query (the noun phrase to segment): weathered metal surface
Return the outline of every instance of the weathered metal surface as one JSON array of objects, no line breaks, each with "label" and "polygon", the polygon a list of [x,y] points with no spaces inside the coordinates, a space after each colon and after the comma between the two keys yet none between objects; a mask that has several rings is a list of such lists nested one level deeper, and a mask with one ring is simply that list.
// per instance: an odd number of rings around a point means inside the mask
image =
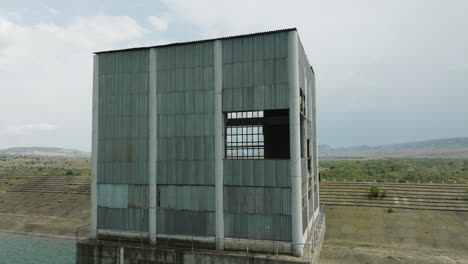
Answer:
[{"label": "weathered metal surface", "polygon": [[97,222],[98,229],[126,230],[137,231],[148,231],[148,209],[134,208],[116,208],[98,207],[98,224]]},{"label": "weathered metal surface", "polygon": [[214,190],[214,186],[201,186],[179,185],[159,185],[160,197],[160,208],[169,209],[184,210],[207,211],[215,211]]},{"label": "weathered metal surface", "polygon": [[134,51],[132,52],[112,53],[100,55],[99,74],[99,122],[98,163],[98,183],[119,184],[148,184],[147,172],[148,148],[148,59],[148,51]]},{"label": "weathered metal surface", "polygon": [[280,187],[290,187],[290,160],[232,160],[226,159],[224,162],[224,184],[227,185],[261,186]]},{"label": "weathered metal surface", "polygon": [[224,215],[225,225],[225,237],[265,240],[291,241],[291,216],[276,215],[270,216],[248,214],[250,215],[225,213]]},{"label": "weathered metal surface", "polygon": [[127,208],[128,204],[128,185],[124,184],[98,184],[97,187],[97,202],[98,206],[104,207],[115,208]]},{"label": "weathered metal surface", "polygon": [[282,32],[275,34],[269,34],[236,39],[231,39],[223,40],[223,111],[241,111],[250,110],[283,109],[288,108],[287,71],[287,49],[286,32]]},{"label": "weathered metal surface", "polygon": [[245,214],[274,215],[290,215],[290,211],[291,195],[290,188],[257,187],[229,186],[224,186],[224,211],[228,213],[241,214]]},{"label": "weathered metal surface", "polygon": [[188,235],[209,236],[214,236],[215,222],[214,224],[215,212],[197,211],[172,210],[170,209],[158,209],[157,214],[157,229],[159,233],[170,234]]}]

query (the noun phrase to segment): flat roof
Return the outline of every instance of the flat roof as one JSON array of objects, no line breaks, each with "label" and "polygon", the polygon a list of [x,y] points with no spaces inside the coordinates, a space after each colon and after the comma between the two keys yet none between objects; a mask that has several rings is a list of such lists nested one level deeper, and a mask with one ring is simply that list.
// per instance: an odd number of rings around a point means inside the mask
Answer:
[{"label": "flat roof", "polygon": [[283,29],[268,31],[254,33],[238,35],[215,38],[199,40],[182,42],[176,42],[172,43],[153,46],[139,47],[123,49],[120,49],[104,51],[94,52],[94,54],[98,54],[115,52],[132,51],[153,48],[168,47],[170,46],[183,45],[207,42],[218,40],[231,39],[237,38],[248,37],[273,33],[292,31],[297,31],[297,29],[295,28],[285,28],[287,29]]}]

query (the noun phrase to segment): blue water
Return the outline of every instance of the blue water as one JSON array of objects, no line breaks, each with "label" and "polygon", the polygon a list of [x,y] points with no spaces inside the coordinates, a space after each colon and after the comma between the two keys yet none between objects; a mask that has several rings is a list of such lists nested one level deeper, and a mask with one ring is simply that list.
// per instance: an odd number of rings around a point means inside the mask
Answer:
[{"label": "blue water", "polygon": [[50,238],[34,236],[21,235],[5,233],[0,233],[0,264],[37,264],[35,263],[43,264],[71,264],[75,263],[75,240]]}]

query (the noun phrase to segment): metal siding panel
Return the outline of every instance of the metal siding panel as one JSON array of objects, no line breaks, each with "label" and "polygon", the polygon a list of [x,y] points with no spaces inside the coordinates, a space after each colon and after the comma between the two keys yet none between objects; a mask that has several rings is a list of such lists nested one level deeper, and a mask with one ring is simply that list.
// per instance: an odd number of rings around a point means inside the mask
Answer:
[{"label": "metal siding panel", "polygon": [[242,168],[242,175],[240,175],[242,178],[242,185],[252,185],[253,183],[253,176],[254,178],[253,171],[253,160],[244,160]]},{"label": "metal siding panel", "polygon": [[245,37],[247,38],[243,38],[243,61],[252,61],[253,59],[254,42],[253,37]]},{"label": "metal siding panel", "polygon": [[124,184],[98,184],[98,202],[98,206],[112,208],[127,208],[128,204],[128,185]]},{"label": "metal siding panel", "polygon": [[241,88],[242,86],[243,67],[243,64],[239,62],[233,64],[232,84],[232,88]]},{"label": "metal siding panel", "polygon": [[210,90],[206,91],[204,91],[205,104],[204,108],[204,112],[207,113],[214,113],[214,100],[213,95],[214,97],[214,91]]},{"label": "metal siding panel", "polygon": [[232,107],[233,111],[240,111],[244,110],[242,106],[243,106],[243,97],[242,93],[243,89],[241,88],[235,88],[237,89],[232,89],[233,104]]},{"label": "metal siding panel", "polygon": [[223,92],[223,111],[232,111],[233,109],[232,105],[233,99],[232,92],[233,94],[233,89],[223,89],[222,94]]},{"label": "metal siding panel", "polygon": [[241,62],[243,58],[242,52],[243,46],[243,39],[241,38],[237,38],[232,40],[232,50],[233,48],[232,56],[232,60],[234,63],[237,62]]},{"label": "metal siding panel", "polygon": [[246,87],[242,89],[243,103],[243,109],[246,110],[254,110],[254,91],[253,87]]},{"label": "metal siding panel", "polygon": [[176,126],[175,133],[173,135],[180,137],[180,136],[184,136],[185,132],[185,116],[183,115],[177,115],[175,116],[176,120]]},{"label": "metal siding panel", "polygon": [[194,95],[195,105],[195,113],[203,113],[204,111],[204,91],[195,91]]},{"label": "metal siding panel", "polygon": [[213,46],[213,42],[206,42],[204,43],[203,44],[203,66],[213,66],[214,60],[213,58],[214,54]]},{"label": "metal siding panel", "polygon": [[196,67],[198,68],[194,68],[194,75],[193,90],[202,90],[203,88],[204,76],[204,72],[202,67]]},{"label": "metal siding panel", "polygon": [[253,110],[264,110],[265,108],[265,87],[263,86],[257,86],[253,88],[253,96],[254,100],[253,105]]},{"label": "metal siding panel", "polygon": [[253,65],[253,84],[256,86],[264,85],[264,64],[265,64],[264,60],[257,60],[259,61],[255,61]]},{"label": "metal siding panel", "polygon": [[254,60],[263,60],[264,58],[264,35],[254,36]]},{"label": "metal siding panel", "polygon": [[266,60],[264,60],[264,82],[266,85],[270,85],[274,83],[275,78],[274,73],[274,60],[270,59]]},{"label": "metal siding panel", "polygon": [[[222,56],[223,64],[232,63],[232,39],[222,40]],[[223,66],[224,68],[224,65]]]},{"label": "metal siding panel", "polygon": [[205,67],[204,70],[204,76],[203,89],[206,90],[213,90],[214,88],[214,71],[213,67]]},{"label": "metal siding panel", "polygon": [[227,64],[223,64],[223,81],[222,79],[223,85],[223,89],[228,89],[233,88],[233,64],[231,63]]},{"label": "metal siding panel", "polygon": [[194,62],[193,66],[196,67],[200,67],[202,64],[202,55],[203,57],[202,48],[202,44],[200,43],[193,45],[194,49]]},{"label": "metal siding panel", "polygon": [[253,62],[251,61],[247,61],[242,64],[243,68],[243,75],[242,73],[243,79],[243,87],[249,87],[253,86],[253,73],[254,69]]},{"label": "metal siding panel", "polygon": [[267,59],[271,59],[275,57],[275,36],[272,34],[267,34],[269,35],[264,35],[264,58]]},{"label": "metal siding panel", "polygon": [[185,93],[183,92],[178,92],[176,93],[175,94],[175,114],[184,114],[185,112]]},{"label": "metal siding panel", "polygon": [[185,91],[193,90],[194,76],[194,70],[191,68],[189,68],[184,70],[184,85]]}]

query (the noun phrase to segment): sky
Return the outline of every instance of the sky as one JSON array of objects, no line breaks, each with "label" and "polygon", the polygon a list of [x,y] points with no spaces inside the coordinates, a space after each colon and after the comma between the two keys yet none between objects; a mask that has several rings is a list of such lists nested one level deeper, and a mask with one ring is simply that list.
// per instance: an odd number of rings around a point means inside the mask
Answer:
[{"label": "sky", "polygon": [[243,0],[231,1],[209,0],[163,0],[159,1],[139,0],[131,1],[109,0],[92,1],[24,0],[15,1],[0,0],[0,148],[31,146],[63,147],[91,151],[92,56],[95,51],[153,45],[296,27],[309,60],[316,72],[318,142],[336,147],[385,144],[430,139],[468,136],[468,0],[333,0],[329,1],[305,0],[276,1],[270,0]]}]

